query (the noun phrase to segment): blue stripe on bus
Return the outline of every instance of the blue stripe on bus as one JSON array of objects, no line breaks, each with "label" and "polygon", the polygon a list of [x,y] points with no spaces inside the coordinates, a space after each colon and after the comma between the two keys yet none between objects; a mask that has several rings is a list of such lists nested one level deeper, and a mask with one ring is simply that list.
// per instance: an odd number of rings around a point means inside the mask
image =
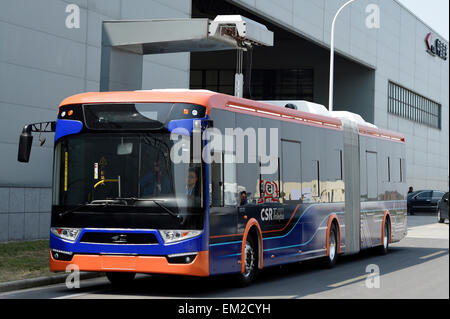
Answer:
[{"label": "blue stripe on bus", "polygon": [[[300,217],[289,232],[287,234],[280,236],[271,237],[267,238],[263,238],[263,242],[265,240],[281,238],[288,236],[294,229],[301,219],[304,217],[311,207],[320,206],[322,206],[323,205],[313,204],[309,206],[308,206]],[[220,243],[210,244],[210,246],[215,246],[226,245],[231,244],[242,243],[242,239],[241,241],[226,242]],[[340,215],[340,214],[344,214],[346,212],[332,212],[328,217],[333,213]]]},{"label": "blue stripe on bus", "polygon": [[55,137],[55,141],[67,135],[75,134],[79,133],[82,129],[83,127],[83,123],[79,121],[75,120],[66,120],[58,119],[56,122]]},{"label": "blue stripe on bus", "polygon": [[[307,207],[307,208],[300,217],[292,228],[287,234],[283,235],[265,238],[263,238],[263,242],[265,240],[269,240],[274,239],[283,238],[287,236],[291,233],[302,218],[304,217],[311,207],[316,206],[323,206],[318,204],[314,204]],[[220,243],[210,244],[210,246],[216,246],[232,244],[238,243],[242,243],[242,241],[235,241],[231,242],[226,242]],[[380,212],[384,211],[384,208],[380,208],[382,209],[366,210],[361,211],[361,213],[374,212]],[[334,212],[330,213],[327,217],[334,213],[335,214],[340,215],[345,214],[345,211],[341,211],[339,212]],[[400,210],[398,209],[390,209],[393,210]],[[394,200],[390,202],[396,202]],[[234,255],[230,255],[228,256],[232,256]]]},{"label": "blue stripe on bus", "polygon": [[[278,247],[274,248],[266,249],[263,250],[264,252],[269,251],[277,250],[286,248],[290,248],[294,247],[303,246],[309,244],[314,238],[315,237],[324,221],[328,220],[331,215],[335,213],[331,213],[327,215],[320,223],[312,237],[307,241],[303,243],[294,245]],[[281,235],[280,237],[282,237]]]},{"label": "blue stripe on bus", "polygon": [[[309,211],[309,208],[315,206],[319,206],[316,204],[314,205],[312,205],[307,208],[297,221],[295,225],[292,228],[287,234],[273,237],[265,238],[263,238],[263,242],[265,240],[269,240],[274,239],[283,238],[287,236],[291,233],[302,218],[306,215],[307,211]],[[333,212],[329,214],[328,217],[333,213],[339,215],[346,213],[344,212]],[[320,225],[319,226],[320,228]]]},{"label": "blue stripe on bus", "polygon": [[228,242],[220,243],[210,244],[210,246],[216,246],[225,245],[238,243],[242,243],[242,239],[241,241]]}]

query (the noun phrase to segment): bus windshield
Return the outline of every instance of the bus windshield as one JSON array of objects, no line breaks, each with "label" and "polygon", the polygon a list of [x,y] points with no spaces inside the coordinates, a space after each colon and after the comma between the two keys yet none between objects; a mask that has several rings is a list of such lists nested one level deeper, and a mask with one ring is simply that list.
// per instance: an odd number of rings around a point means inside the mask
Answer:
[{"label": "bus windshield", "polygon": [[203,197],[201,181],[201,164],[181,163],[173,164],[170,158],[170,150],[174,142],[170,138],[170,132],[156,133],[86,133],[62,138],[57,144],[55,150],[54,195],[53,204],[59,214],[64,213],[75,208],[78,215],[88,211],[103,212],[117,211],[121,212],[160,215],[187,215],[201,211]]}]

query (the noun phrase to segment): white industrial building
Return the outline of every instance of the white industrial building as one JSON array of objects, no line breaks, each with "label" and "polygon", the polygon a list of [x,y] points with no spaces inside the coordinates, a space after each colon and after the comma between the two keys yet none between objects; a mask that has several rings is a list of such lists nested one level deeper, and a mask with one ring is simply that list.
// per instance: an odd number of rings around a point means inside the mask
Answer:
[{"label": "white industrial building", "polygon": [[[51,136],[42,148],[36,138],[29,164],[17,163],[17,147],[20,133],[24,124],[55,119],[58,105],[65,97],[82,92],[99,90],[102,36],[102,20],[114,20],[177,18],[212,18],[221,14],[239,14],[266,25],[274,34],[274,47],[254,47],[251,62],[251,81],[244,91],[244,97],[260,100],[307,100],[324,105],[328,104],[329,51],[331,22],[335,13],[346,0],[49,0],[3,0],[0,7],[0,241],[47,238],[50,221],[53,147]],[[417,189],[448,190],[449,184],[449,112],[449,82],[448,41],[395,0],[357,0],[343,10],[336,24],[336,48],[334,110],[357,112],[367,121],[379,127],[404,134],[407,144],[406,172],[408,184]],[[141,88],[201,88],[233,94],[236,50],[211,52],[179,53],[148,55],[144,57]],[[72,11],[65,11],[72,3],[79,8],[79,25],[65,23]],[[246,55],[246,64],[250,65],[250,56]]]}]

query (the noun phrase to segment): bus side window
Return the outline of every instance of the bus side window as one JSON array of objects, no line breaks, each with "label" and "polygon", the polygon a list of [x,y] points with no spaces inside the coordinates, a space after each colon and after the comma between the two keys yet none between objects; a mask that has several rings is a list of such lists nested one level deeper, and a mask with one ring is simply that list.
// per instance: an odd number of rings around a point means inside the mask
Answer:
[{"label": "bus side window", "polygon": [[236,159],[234,154],[230,153],[225,153],[223,158],[224,158],[223,172],[224,190],[224,206],[235,206],[238,204],[237,189],[236,166]]},{"label": "bus side window", "polygon": [[292,141],[282,140],[282,147],[281,170],[280,174],[281,176],[281,187],[280,198],[284,203],[293,202],[300,203],[302,195],[301,174],[301,143],[296,141]]},{"label": "bus side window", "polygon": [[275,163],[276,171],[270,174],[262,174],[262,170],[261,166],[263,165],[259,160],[259,198],[257,202],[259,204],[271,202],[280,202],[280,158],[270,158]]},{"label": "bus side window", "polygon": [[211,176],[210,191],[211,197],[210,195],[211,205],[213,207],[222,207],[223,205],[223,167],[222,163],[213,162],[212,164],[211,162]]},{"label": "bus side window", "polygon": [[221,153],[221,163],[213,162],[211,165],[211,177],[210,190],[211,206],[215,207],[232,206],[237,206],[237,191],[236,170],[235,155],[230,153]]},{"label": "bus side window", "polygon": [[313,177],[311,191],[312,198],[313,198],[315,202],[320,202],[321,195],[321,191],[320,186],[321,188],[320,181],[320,161],[318,160],[313,160],[312,163],[312,171]]}]

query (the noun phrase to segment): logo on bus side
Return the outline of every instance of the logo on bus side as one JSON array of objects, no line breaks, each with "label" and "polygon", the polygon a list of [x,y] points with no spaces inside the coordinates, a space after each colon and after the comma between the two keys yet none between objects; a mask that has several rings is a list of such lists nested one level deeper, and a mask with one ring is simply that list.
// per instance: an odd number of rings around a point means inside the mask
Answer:
[{"label": "logo on bus side", "polygon": [[284,220],[284,208],[263,208],[261,211],[260,216],[261,214],[261,220],[264,221],[280,220]]}]

